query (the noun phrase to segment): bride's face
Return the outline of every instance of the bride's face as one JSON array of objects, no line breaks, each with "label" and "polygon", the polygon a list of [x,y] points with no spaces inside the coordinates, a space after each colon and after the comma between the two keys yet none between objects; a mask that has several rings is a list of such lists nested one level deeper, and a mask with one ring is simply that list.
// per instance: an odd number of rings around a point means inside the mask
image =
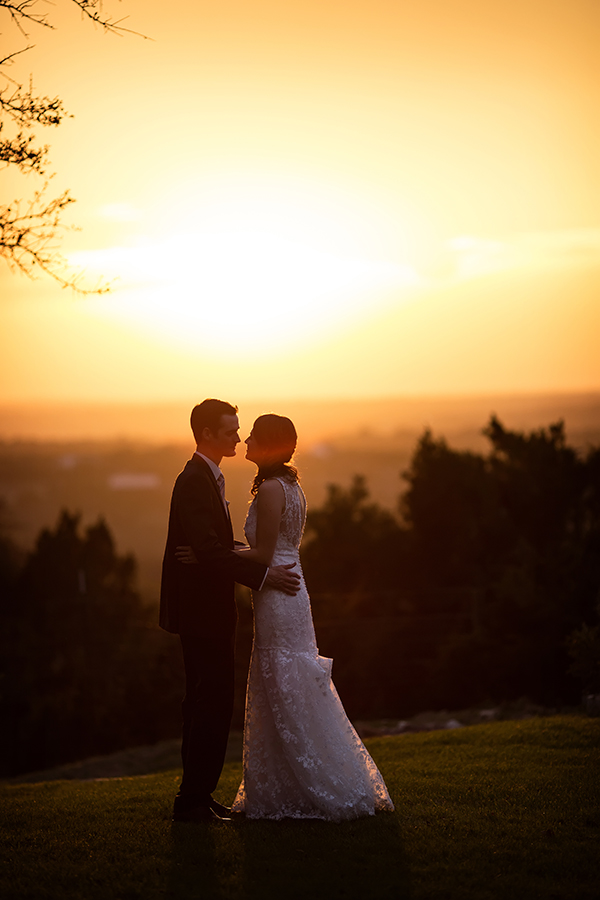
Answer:
[{"label": "bride's face", "polygon": [[246,459],[253,462],[258,466],[265,459],[265,453],[260,448],[252,431],[245,441],[247,447],[246,454]]},{"label": "bride's face", "polygon": [[247,447],[246,454],[246,459],[253,462],[258,466],[271,465],[277,461],[277,454],[260,445],[254,435],[254,429],[245,441]]}]

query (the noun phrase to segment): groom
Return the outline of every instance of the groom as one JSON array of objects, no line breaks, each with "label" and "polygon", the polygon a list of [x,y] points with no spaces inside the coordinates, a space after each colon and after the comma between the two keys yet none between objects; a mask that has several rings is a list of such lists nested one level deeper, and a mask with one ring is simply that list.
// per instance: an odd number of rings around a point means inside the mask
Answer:
[{"label": "groom", "polygon": [[[206,399],[191,411],[191,425],[196,443],[196,451],[176,480],[172,495],[167,539],[162,572],[160,607],[160,626],[168,632],[179,634],[182,646],[186,683],[183,711],[183,735],[182,746],[183,778],[174,805],[173,820],[183,822],[214,822],[228,818],[230,810],[211,799],[223,767],[233,707],[234,685],[234,646],[237,615],[234,592],[236,581],[258,591],[265,585],[292,595],[298,591],[299,576],[289,570],[291,566],[270,567],[242,558],[233,552],[234,538],[225,495],[224,478],[219,467],[223,457],[234,457],[240,440],[237,407],[217,399]],[[176,548],[186,545],[192,546],[198,565],[187,565],[177,559]]]}]

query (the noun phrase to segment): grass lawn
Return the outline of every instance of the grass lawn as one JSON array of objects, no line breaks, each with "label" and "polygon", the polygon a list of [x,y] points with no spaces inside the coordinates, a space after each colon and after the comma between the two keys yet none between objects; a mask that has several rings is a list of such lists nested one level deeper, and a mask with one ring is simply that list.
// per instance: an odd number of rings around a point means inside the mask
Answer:
[{"label": "grass lawn", "polygon": [[[170,820],[171,806],[180,772],[95,781],[61,781],[0,786],[0,820],[2,831],[1,898],[112,900],[175,898],[283,898],[415,898],[542,900],[600,899],[600,721],[572,715],[473,726],[461,729],[373,739],[367,743],[386,780],[397,812],[337,825],[317,822],[237,822],[230,826],[173,825]],[[231,802],[240,779],[241,765],[228,763],[221,780],[218,799]]]}]

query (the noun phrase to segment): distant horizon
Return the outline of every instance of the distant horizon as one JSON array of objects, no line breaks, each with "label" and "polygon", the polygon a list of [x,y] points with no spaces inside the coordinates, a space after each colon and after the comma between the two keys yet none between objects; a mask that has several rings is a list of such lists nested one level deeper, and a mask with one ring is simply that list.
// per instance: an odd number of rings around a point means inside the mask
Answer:
[{"label": "distant horizon", "polygon": [[[354,397],[341,396],[326,398],[295,397],[266,399],[261,397],[222,397],[239,406],[242,433],[249,428],[252,420],[262,412],[273,411],[290,416],[295,421],[302,445],[321,439],[333,439],[362,432],[374,435],[389,435],[406,430],[413,432],[429,427],[441,434],[480,430],[492,414],[497,414],[507,427],[523,430],[544,427],[560,418],[565,420],[567,432],[600,434],[600,390],[579,391],[500,392],[392,394]],[[203,396],[191,399],[152,400],[31,400],[0,403],[0,441],[55,441],[117,440],[189,443],[189,411]]]}]

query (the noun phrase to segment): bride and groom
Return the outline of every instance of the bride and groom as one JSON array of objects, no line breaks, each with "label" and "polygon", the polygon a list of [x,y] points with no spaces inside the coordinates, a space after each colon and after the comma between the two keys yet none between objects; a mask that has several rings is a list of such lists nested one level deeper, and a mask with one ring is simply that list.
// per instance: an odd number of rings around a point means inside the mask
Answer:
[{"label": "bride and groom", "polygon": [[183,705],[182,782],[174,803],[173,820],[184,822],[213,822],[229,819],[231,810],[212,799],[223,766],[233,706],[236,611],[234,593],[236,581],[253,590],[254,640],[246,697],[243,779],[231,809],[250,818],[313,818],[337,821],[394,809],[383,779],[348,719],[331,680],[331,660],[318,656],[309,599],[298,556],[306,515],[306,502],[291,460],[296,447],[296,430],[289,419],[271,414],[257,418],[247,442],[246,458],[257,466],[245,528],[248,547],[234,540],[220,465],[222,458],[234,456],[240,439],[237,406],[210,398],[192,409],[191,424],[197,449],[174,484],[161,583],[160,626],[181,637],[186,683]]}]

